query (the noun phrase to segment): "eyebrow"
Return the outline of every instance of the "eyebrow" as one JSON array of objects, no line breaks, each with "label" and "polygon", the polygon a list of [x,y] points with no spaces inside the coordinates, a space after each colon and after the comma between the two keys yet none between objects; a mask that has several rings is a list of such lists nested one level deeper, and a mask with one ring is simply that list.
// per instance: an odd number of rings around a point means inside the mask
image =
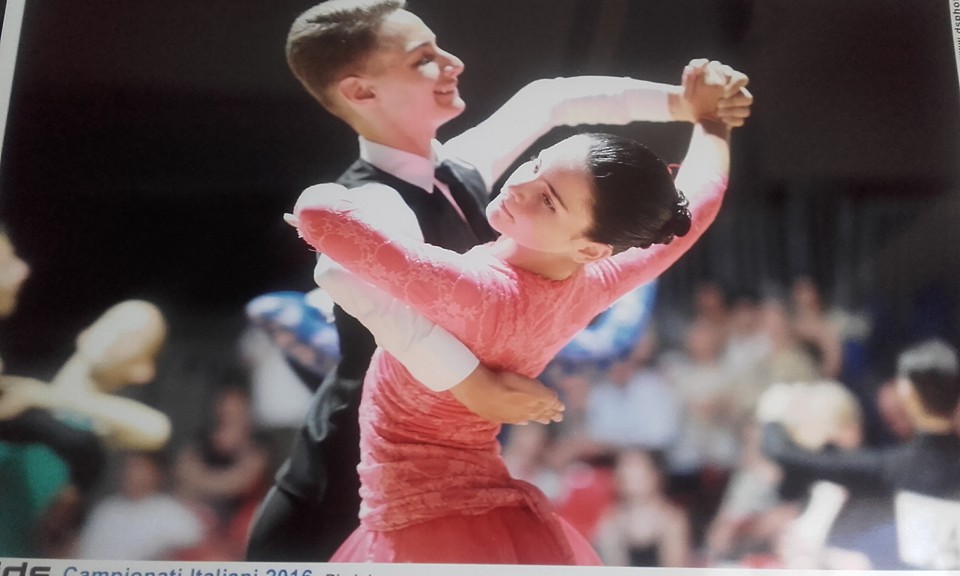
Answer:
[{"label": "eyebrow", "polygon": [[[543,180],[551,194],[565,211],[569,212],[569,210],[556,190],[548,180],[543,176]],[[538,155],[535,160],[538,166],[542,164],[542,158]]]},{"label": "eyebrow", "polygon": [[436,41],[436,37],[434,36],[407,49],[407,54],[412,54],[426,47],[430,47]]}]

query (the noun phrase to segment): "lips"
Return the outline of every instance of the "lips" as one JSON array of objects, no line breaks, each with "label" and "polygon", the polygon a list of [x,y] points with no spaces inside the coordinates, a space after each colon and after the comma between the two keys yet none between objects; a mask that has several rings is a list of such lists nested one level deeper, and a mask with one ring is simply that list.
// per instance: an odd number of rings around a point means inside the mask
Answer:
[{"label": "lips", "polygon": [[454,83],[444,87],[435,90],[435,94],[444,96],[448,96],[457,93],[457,84]]},{"label": "lips", "polygon": [[505,198],[500,202],[500,206],[502,210],[511,220],[515,220],[514,216],[511,211],[507,208],[506,202],[507,198]]}]

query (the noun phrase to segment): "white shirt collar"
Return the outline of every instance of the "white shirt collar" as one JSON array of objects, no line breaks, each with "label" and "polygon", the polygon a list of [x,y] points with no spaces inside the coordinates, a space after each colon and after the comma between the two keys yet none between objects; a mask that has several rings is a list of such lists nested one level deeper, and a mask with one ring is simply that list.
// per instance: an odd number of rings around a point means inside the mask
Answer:
[{"label": "white shirt collar", "polygon": [[431,142],[433,158],[430,159],[368,140],[360,135],[359,142],[361,159],[386,172],[431,193],[434,189],[435,167],[439,162],[442,155],[442,146],[436,139]]}]

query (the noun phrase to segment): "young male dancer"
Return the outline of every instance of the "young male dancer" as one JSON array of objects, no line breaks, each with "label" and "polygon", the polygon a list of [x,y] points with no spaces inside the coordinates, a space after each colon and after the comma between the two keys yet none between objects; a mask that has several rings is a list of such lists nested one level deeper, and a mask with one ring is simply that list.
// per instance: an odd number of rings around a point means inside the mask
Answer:
[{"label": "young male dancer", "polygon": [[[727,85],[727,99],[700,102],[686,97],[680,88],[626,78],[584,77],[535,81],[520,91],[488,120],[443,145],[435,140],[438,128],[464,111],[465,105],[456,87],[464,63],[438,46],[433,32],[416,16],[405,9],[403,0],[328,0],[308,10],[293,23],[287,42],[288,64],[307,91],[330,112],[348,123],[359,135],[360,157],[337,181],[350,188],[369,182],[388,183],[414,211],[426,242],[462,252],[494,238],[482,211],[494,182],[534,141],[554,127],[587,124],[624,124],[635,121],[692,121],[710,113],[734,126],[748,115],[751,97],[743,90],[747,77],[717,63],[709,64]],[[335,313],[343,360],[317,390],[288,460],[277,474],[276,483],[261,506],[251,532],[246,558],[251,560],[326,561],[358,524],[359,486],[356,470],[359,454],[357,411],[362,380],[376,343],[360,322],[337,309]],[[448,389],[477,414],[510,422],[518,415],[484,411],[499,403],[483,403],[490,394],[513,394],[534,411],[519,419],[552,419],[559,411],[549,392],[534,381],[489,371],[468,354],[447,354],[457,345],[448,341],[449,335],[396,306],[394,320],[380,320],[380,329],[369,322],[380,315],[372,313],[362,319],[381,338],[404,343],[400,351],[381,341],[416,377],[435,390]],[[699,60],[690,65],[701,70],[708,62]]]}]

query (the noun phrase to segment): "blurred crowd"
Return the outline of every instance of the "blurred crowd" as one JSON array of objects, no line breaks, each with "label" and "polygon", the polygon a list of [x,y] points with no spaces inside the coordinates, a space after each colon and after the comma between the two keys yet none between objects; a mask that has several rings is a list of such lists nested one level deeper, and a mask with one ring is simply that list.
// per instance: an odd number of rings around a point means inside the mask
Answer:
[{"label": "blurred crowd", "polygon": [[[898,556],[892,497],[870,494],[868,486],[854,499],[842,487],[787,473],[761,450],[763,418],[758,417],[758,407],[790,382],[803,387],[789,407],[793,441],[809,451],[852,451],[858,448],[897,446],[915,435],[902,394],[897,394],[894,373],[881,374],[865,360],[871,332],[870,318],[826,305],[815,282],[804,276],[782,290],[730,293],[714,282],[699,285],[689,313],[661,313],[628,358],[550,371],[543,378],[556,387],[567,405],[563,422],[547,427],[533,424],[506,430],[503,453],[513,474],[539,486],[593,543],[607,564],[629,566],[884,569],[906,568]],[[960,431],[960,417],[955,416],[953,426]]]},{"label": "blurred crowd", "polygon": [[[731,292],[709,281],[698,286],[688,310],[661,310],[629,356],[570,366],[551,366],[541,378],[558,391],[567,408],[562,423],[505,427],[502,434],[503,455],[512,474],[539,487],[594,545],[608,565],[678,567],[900,568],[891,503],[865,494],[855,498],[837,485],[796,481],[761,451],[762,414],[776,402],[778,388],[796,382],[806,387],[790,401],[792,440],[809,450],[851,450],[861,446],[889,446],[908,441],[915,433],[892,373],[878,374],[865,359],[871,332],[871,318],[827,305],[814,280],[803,276],[782,290]],[[76,352],[49,383],[0,373],[0,555],[145,560],[241,560],[249,524],[304,412],[309,394],[272,340],[256,327],[249,327],[234,345],[236,368],[205,391],[196,433],[172,442],[171,423],[179,419],[122,394],[124,388],[150,383],[167,333],[162,312],[147,301],[124,301],[106,311],[76,339]],[[10,314],[29,271],[0,229],[0,313]]]}]

